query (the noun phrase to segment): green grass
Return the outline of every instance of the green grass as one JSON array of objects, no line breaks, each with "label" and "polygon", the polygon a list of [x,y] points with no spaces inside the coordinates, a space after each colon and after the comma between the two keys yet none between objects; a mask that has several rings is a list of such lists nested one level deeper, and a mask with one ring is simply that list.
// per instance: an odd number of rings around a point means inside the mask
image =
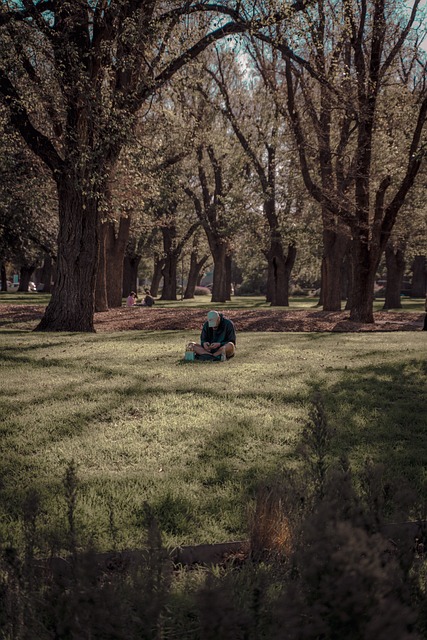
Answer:
[{"label": "green grass", "polygon": [[51,295],[46,293],[22,292],[8,293],[0,291],[0,311],[1,309],[1,304],[22,305],[26,304],[35,305],[47,305],[50,299]]},{"label": "green grass", "polygon": [[145,502],[153,506],[168,545],[199,543],[245,538],[246,511],[259,483],[283,468],[293,468],[299,461],[297,451],[302,427],[306,424],[312,395],[320,389],[330,425],[336,429],[332,453],[336,458],[346,453],[357,470],[367,457],[386,465],[386,475],[393,478],[401,474],[417,485],[424,479],[427,405],[424,332],[356,334],[241,333],[238,337],[238,357],[226,363],[185,363],[182,359],[185,342],[198,337],[197,333],[172,331],[105,334],[39,334],[6,330],[0,332],[0,416],[0,539],[19,539],[22,500],[30,488],[41,492],[45,512],[42,527],[49,538],[66,525],[66,507],[61,484],[65,467],[75,459],[81,484],[77,513],[81,528],[103,548],[112,547],[112,529],[119,547],[139,546],[143,535]]},{"label": "green grass", "polygon": [[[272,307],[266,301],[264,296],[232,296],[231,300],[225,303],[211,303],[211,296],[197,296],[193,299],[189,300],[164,301],[157,299],[155,304],[156,308],[200,308],[251,309],[284,309],[281,307]],[[30,305],[40,304],[47,305],[50,298],[50,294],[36,293],[8,293],[0,292],[0,312],[1,310],[1,304],[32,304]],[[289,298],[289,309],[308,309],[317,307],[318,298],[314,298],[301,296],[297,296]],[[406,297],[402,297],[402,308],[398,311],[421,312],[424,310],[425,299],[414,299]],[[382,310],[384,303],[384,299],[379,298],[374,301],[374,311],[378,311]]]}]

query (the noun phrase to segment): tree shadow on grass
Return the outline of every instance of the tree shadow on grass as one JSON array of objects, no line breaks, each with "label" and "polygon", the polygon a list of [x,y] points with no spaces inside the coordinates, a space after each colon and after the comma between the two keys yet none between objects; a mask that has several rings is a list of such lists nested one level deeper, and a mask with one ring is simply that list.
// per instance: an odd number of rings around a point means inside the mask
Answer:
[{"label": "tree shadow on grass", "polygon": [[329,422],[336,428],[335,453],[338,457],[344,453],[359,463],[365,458],[384,464],[388,474],[403,475],[415,482],[421,479],[425,468],[425,454],[427,442],[427,393],[426,380],[427,368],[426,364],[416,360],[408,360],[404,362],[374,366],[362,366],[348,370],[344,369],[338,383],[321,388],[318,383],[312,384],[313,392],[320,392]]}]

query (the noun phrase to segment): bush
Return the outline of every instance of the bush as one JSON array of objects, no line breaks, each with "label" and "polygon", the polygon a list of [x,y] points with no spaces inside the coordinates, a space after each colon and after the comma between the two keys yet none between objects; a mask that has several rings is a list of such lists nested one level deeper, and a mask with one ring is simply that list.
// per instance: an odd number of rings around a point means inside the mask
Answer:
[{"label": "bush", "polygon": [[297,284],[292,287],[291,286],[290,292],[292,296],[308,296],[308,292],[302,288]]},{"label": "bush", "polygon": [[197,295],[201,296],[204,295],[211,295],[211,291],[208,287],[196,286],[195,289],[194,294]]},{"label": "bush", "polygon": [[239,295],[266,295],[266,281],[265,274],[252,274],[244,279],[242,283],[239,286]]}]

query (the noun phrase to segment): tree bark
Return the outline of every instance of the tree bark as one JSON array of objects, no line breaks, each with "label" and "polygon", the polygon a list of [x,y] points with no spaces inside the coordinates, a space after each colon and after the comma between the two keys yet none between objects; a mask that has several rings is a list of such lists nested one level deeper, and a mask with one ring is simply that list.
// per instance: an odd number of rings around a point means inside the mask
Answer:
[{"label": "tree bark", "polygon": [[395,248],[388,242],[385,252],[387,273],[385,297],[384,310],[402,308],[401,297],[400,295],[405,267],[404,253],[401,247]]},{"label": "tree bark", "polygon": [[213,276],[212,293],[211,302],[226,302],[227,298],[226,283],[226,259],[227,245],[219,240],[211,245],[211,250],[214,263]]},{"label": "tree bark", "polygon": [[43,293],[52,293],[52,281],[53,269],[52,258],[50,254],[46,253],[44,259],[42,267],[40,271],[40,281],[43,285]]},{"label": "tree bark", "polygon": [[341,311],[342,286],[342,274],[343,262],[348,246],[348,239],[341,234],[328,229],[323,229],[323,243],[324,249],[322,263],[322,280],[323,310],[328,311]]},{"label": "tree bark", "polygon": [[[364,236],[360,237],[356,234],[352,242],[352,276],[353,286],[351,296],[351,303],[350,320],[361,323],[374,323],[373,313],[374,285],[376,269],[373,269],[371,263],[372,256]],[[378,266],[378,260],[375,265]]]},{"label": "tree bark", "polygon": [[176,300],[177,296],[177,266],[178,260],[176,254],[169,254],[165,260],[165,264],[162,270],[163,280],[163,287],[162,291],[161,300]]},{"label": "tree bark", "polygon": [[268,275],[269,279],[268,284],[271,306],[289,306],[289,284],[290,276],[296,257],[296,247],[292,244],[289,245],[287,255],[285,255],[281,242],[272,242],[268,254]]},{"label": "tree bark", "polygon": [[5,264],[2,262],[0,266],[1,280],[1,291],[6,292],[7,292],[7,276],[6,271]]},{"label": "tree bark", "polygon": [[164,255],[165,259],[162,271],[163,279],[163,286],[161,300],[176,300],[177,294],[177,267],[179,254],[176,250],[176,229],[175,225],[171,224],[168,226],[162,226],[161,231],[162,231]]},{"label": "tree bark", "polygon": [[426,294],[427,288],[427,271],[426,256],[420,255],[415,256],[412,266],[411,298],[424,298]]},{"label": "tree bark", "polygon": [[107,223],[106,250],[106,276],[107,280],[106,284],[108,304],[109,308],[117,308],[122,306],[123,270],[123,264],[125,251],[129,236],[131,217],[121,217],[117,234],[115,228],[115,223],[111,221]]},{"label": "tree bark", "polygon": [[188,275],[187,284],[184,295],[184,299],[193,299],[195,296],[195,289],[200,281],[201,277],[201,271],[208,258],[208,255],[203,256],[199,262],[198,260],[197,249],[193,249],[193,250],[190,256],[190,267]]},{"label": "tree bark", "polygon": [[231,279],[232,269],[231,271],[232,265],[232,259],[230,254],[227,254],[225,260],[225,278],[226,296],[226,300],[229,301],[231,300],[231,290],[232,284]]},{"label": "tree bark", "polygon": [[157,297],[159,288],[163,275],[162,272],[165,262],[165,258],[161,257],[159,253],[155,251],[154,256],[154,267],[153,274],[151,282],[150,290],[153,297]]},{"label": "tree bark", "polygon": [[107,283],[106,266],[106,248],[107,222],[100,223],[99,234],[99,244],[96,279],[95,294],[95,312],[103,312],[108,311],[108,303],[106,281]]},{"label": "tree bark", "polygon": [[69,176],[65,171],[58,179],[59,222],[58,245],[57,275],[52,296],[43,317],[34,331],[73,331],[94,332],[93,316],[95,307],[95,282],[98,248],[98,203],[94,196],[84,196],[78,186],[78,180],[73,178],[72,171]]},{"label": "tree bark", "polygon": [[123,272],[123,283],[122,296],[127,297],[131,291],[137,292],[138,274],[138,269],[141,259],[141,255],[124,255]]},{"label": "tree bark", "polygon": [[18,291],[21,292],[28,292],[29,283],[31,279],[31,275],[32,275],[35,269],[35,264],[29,265],[22,265],[20,269],[20,281]]},{"label": "tree bark", "polygon": [[94,332],[95,283],[98,247],[98,204],[94,197],[84,196],[76,185],[79,182],[66,174],[58,179],[59,223],[57,269],[57,276],[53,293],[42,319],[35,331],[47,331]]}]

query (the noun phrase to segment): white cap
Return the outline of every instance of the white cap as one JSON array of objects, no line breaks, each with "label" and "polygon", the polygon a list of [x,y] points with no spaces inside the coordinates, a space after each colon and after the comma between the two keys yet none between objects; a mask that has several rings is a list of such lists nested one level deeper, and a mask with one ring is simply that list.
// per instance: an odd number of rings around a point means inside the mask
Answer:
[{"label": "white cap", "polygon": [[218,312],[214,311],[209,311],[207,315],[207,318],[209,327],[216,327],[218,323],[220,317]]}]

